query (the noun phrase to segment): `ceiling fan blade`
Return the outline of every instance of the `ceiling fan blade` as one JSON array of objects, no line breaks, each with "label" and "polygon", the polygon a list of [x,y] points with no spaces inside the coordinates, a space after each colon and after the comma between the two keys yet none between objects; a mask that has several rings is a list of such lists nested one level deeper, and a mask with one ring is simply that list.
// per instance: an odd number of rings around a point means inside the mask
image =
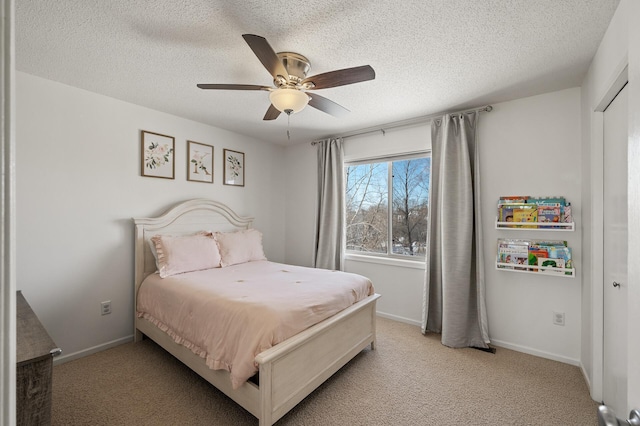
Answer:
[{"label": "ceiling fan blade", "polygon": [[314,93],[309,94],[310,99],[308,105],[309,105],[319,110],[329,114],[337,117],[341,117],[347,115],[350,111],[342,106],[328,99],[318,95]]},{"label": "ceiling fan blade", "polygon": [[197,84],[197,87],[204,89],[227,90],[270,90],[271,88],[267,86],[256,85],[240,84]]},{"label": "ceiling fan blade", "polygon": [[264,120],[273,120],[277,118],[280,114],[281,112],[277,109],[271,104],[266,113],[263,119]]},{"label": "ceiling fan blade", "polygon": [[334,87],[356,83],[371,80],[375,78],[375,72],[370,65],[356,67],[350,68],[328,72],[309,77],[303,80],[302,84],[309,83],[313,83],[314,86],[309,89],[321,89]]},{"label": "ceiling fan blade", "polygon": [[263,65],[275,79],[279,75],[283,77],[288,81],[289,77],[287,70],[282,62],[265,38],[257,35],[249,34],[243,34],[243,37]]}]

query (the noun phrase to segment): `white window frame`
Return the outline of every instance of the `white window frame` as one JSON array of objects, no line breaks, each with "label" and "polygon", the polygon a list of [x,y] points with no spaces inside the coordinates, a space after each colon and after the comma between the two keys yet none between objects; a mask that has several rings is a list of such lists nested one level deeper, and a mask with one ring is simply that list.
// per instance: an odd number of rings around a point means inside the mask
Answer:
[{"label": "white window frame", "polygon": [[[388,187],[387,236],[387,253],[366,253],[346,250],[346,243],[344,247],[343,254],[345,260],[355,260],[365,262],[380,264],[385,264],[420,269],[425,269],[425,257],[417,258],[393,253],[393,236],[392,219],[393,211],[392,207],[393,199],[393,167],[389,165],[396,161],[431,157],[431,150],[426,150],[400,154],[376,157],[372,157],[349,161],[344,162],[345,184],[347,167],[375,163],[387,162],[388,176],[387,181]],[[346,229],[347,225],[345,221],[342,233],[346,237]],[[346,202],[346,186],[343,195]]]}]

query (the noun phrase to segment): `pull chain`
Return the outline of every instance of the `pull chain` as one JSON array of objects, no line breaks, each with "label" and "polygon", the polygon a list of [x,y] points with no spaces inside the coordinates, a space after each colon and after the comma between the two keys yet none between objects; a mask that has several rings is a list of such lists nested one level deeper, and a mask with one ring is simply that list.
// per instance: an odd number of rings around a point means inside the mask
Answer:
[{"label": "pull chain", "polygon": [[290,118],[292,111],[293,110],[285,110],[285,112],[287,115],[287,137],[289,141],[290,139],[290,129],[289,131],[290,125]]}]

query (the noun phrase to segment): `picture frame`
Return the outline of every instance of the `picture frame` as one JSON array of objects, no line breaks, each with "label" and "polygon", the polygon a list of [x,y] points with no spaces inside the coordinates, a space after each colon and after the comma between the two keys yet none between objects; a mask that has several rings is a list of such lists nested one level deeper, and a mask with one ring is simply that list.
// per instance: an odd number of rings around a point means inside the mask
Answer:
[{"label": "picture frame", "polygon": [[227,149],[223,149],[223,182],[225,185],[240,186],[244,187],[245,183],[245,155],[244,153]]},{"label": "picture frame", "polygon": [[174,179],[175,173],[175,139],[174,137],[153,132],[141,130],[141,175],[147,177],[170,179]]},{"label": "picture frame", "polygon": [[214,182],[214,146],[193,141],[187,140],[187,180],[195,182],[212,183]]}]

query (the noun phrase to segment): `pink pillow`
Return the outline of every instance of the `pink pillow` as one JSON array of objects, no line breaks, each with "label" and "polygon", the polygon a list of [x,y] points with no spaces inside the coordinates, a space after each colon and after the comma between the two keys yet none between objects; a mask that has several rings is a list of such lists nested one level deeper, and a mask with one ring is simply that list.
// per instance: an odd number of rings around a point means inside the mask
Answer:
[{"label": "pink pillow", "polygon": [[254,229],[227,233],[216,233],[215,237],[218,243],[221,259],[220,265],[224,267],[251,261],[267,260],[264,254],[262,243],[262,233]]},{"label": "pink pillow", "polygon": [[156,235],[150,239],[156,247],[158,273],[163,278],[182,273],[220,267],[220,263],[221,259],[218,247],[212,233],[208,232],[203,232],[193,235],[179,236]]}]

